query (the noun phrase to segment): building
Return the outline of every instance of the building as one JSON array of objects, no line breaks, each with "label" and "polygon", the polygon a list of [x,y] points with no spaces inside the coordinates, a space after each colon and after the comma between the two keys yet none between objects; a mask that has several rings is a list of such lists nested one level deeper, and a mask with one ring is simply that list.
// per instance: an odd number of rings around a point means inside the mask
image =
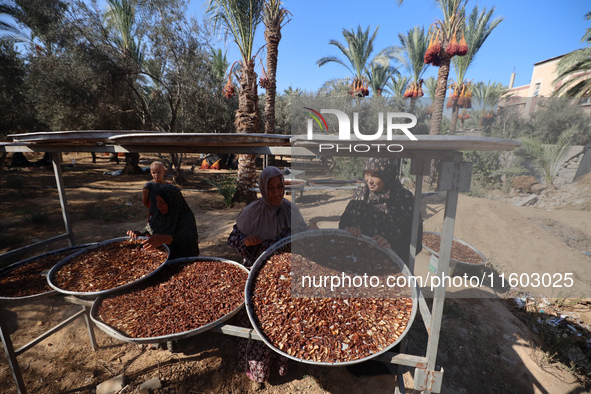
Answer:
[{"label": "building", "polygon": [[[556,57],[551,58],[535,63],[533,67],[532,76],[529,84],[515,87],[513,85],[515,77],[515,73],[512,74],[509,86],[509,90],[502,96],[507,100],[502,100],[499,104],[500,106],[509,105],[516,105],[525,114],[529,115],[535,111],[538,99],[542,97],[551,97],[553,92],[562,84],[562,80],[555,84],[554,82],[557,76],[557,66],[560,60],[565,55],[561,55]],[[588,97],[580,100],[580,104],[587,113],[591,114],[591,99]],[[585,73],[591,75],[591,70]]]}]

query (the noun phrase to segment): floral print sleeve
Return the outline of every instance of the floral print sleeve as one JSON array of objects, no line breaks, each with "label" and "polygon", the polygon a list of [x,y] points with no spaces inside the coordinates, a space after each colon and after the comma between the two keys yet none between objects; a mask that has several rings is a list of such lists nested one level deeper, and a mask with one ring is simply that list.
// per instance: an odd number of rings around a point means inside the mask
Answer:
[{"label": "floral print sleeve", "polygon": [[283,230],[279,236],[273,239],[263,240],[260,244],[247,247],[244,243],[245,236],[234,224],[233,230],[230,234],[227,242],[229,246],[231,246],[238,255],[242,257],[244,266],[251,267],[262,253],[276,242],[290,235],[291,231],[288,229]]}]

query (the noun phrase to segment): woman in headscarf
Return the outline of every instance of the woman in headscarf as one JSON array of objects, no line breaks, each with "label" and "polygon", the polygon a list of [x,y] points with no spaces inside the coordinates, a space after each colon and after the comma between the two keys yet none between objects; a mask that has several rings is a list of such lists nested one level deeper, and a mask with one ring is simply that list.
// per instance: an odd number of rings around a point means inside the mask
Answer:
[{"label": "woman in headscarf", "polygon": [[[396,159],[384,158],[369,158],[364,169],[364,183],[358,187],[340,219],[339,228],[346,229],[352,234],[358,236],[362,234],[372,237],[383,247],[391,247],[406,264],[409,258],[414,199],[413,193],[404,188],[398,178],[398,165]],[[416,254],[422,250],[422,221],[419,221],[419,234]]]},{"label": "woman in headscarf", "polygon": [[[345,229],[355,236],[366,235],[376,240],[381,247],[390,248],[407,264],[409,259],[414,199],[413,193],[404,188],[398,178],[399,167],[396,159],[382,158],[368,158],[364,170],[364,183],[358,187],[340,219],[339,228]],[[390,374],[390,369],[383,363],[373,360],[369,360],[358,364],[347,366],[347,370],[355,376]],[[416,254],[422,250],[422,221],[419,219],[419,234]]]},{"label": "woman in headscarf", "polygon": [[132,238],[147,235],[148,239],[143,242],[146,248],[155,248],[167,243],[170,250],[169,259],[174,259],[182,257],[199,256],[198,236],[195,216],[182,195],[181,191],[175,186],[171,184],[165,184],[160,186],[156,198],[158,210],[148,223],[142,232],[128,230],[127,234]]},{"label": "woman in headscarf", "polygon": [[228,239],[228,243],[243,259],[243,264],[247,267],[251,267],[259,256],[268,248],[276,242],[288,236],[293,232],[297,232],[306,229],[306,224],[298,208],[291,202],[283,197],[285,192],[283,173],[278,168],[269,166],[262,171],[259,178],[259,187],[262,197],[253,202],[243,209],[239,215],[232,231]]},{"label": "woman in headscarf", "polygon": [[[243,260],[243,264],[247,267],[251,267],[259,256],[268,248],[276,242],[291,235],[292,231],[297,232],[306,229],[305,222],[298,208],[288,200],[284,198],[285,191],[283,174],[278,168],[269,166],[262,171],[259,178],[259,188],[262,197],[253,202],[241,211],[228,239],[228,243]],[[268,380],[271,365],[276,363],[281,377],[287,373],[287,359],[277,354],[262,342],[239,339],[238,350],[238,356],[239,368],[245,371],[249,379],[262,383]],[[237,324],[243,327],[251,327],[246,313],[240,313],[237,318]],[[309,228],[317,228],[314,223]]]}]

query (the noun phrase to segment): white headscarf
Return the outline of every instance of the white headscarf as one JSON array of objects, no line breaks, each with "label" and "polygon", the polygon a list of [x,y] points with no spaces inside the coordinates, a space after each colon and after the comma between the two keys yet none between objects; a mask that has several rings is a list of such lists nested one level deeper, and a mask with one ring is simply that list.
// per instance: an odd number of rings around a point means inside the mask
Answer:
[{"label": "white headscarf", "polygon": [[283,230],[291,228],[293,232],[302,231],[306,226],[304,220],[298,208],[288,200],[284,198],[279,205],[272,205],[269,199],[267,189],[268,181],[272,178],[280,176],[282,184],[284,184],[283,173],[276,167],[269,166],[262,171],[259,178],[259,186],[262,197],[256,200],[243,209],[239,215],[236,222],[238,229],[247,236],[255,235],[264,240],[275,238],[280,235]]}]

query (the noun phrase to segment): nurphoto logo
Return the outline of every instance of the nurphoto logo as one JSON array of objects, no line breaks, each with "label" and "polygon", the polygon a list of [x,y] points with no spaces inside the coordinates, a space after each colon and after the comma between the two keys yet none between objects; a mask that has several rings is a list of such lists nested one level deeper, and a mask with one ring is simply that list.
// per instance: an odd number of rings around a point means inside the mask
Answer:
[{"label": "nurphoto logo", "polygon": [[[330,133],[327,121],[322,114],[330,114],[336,116],[338,123],[338,141],[350,141],[354,140],[365,141],[376,141],[381,139],[384,134],[384,123],[386,124],[385,128],[387,141],[392,141],[393,135],[400,131],[410,140],[415,141],[419,141],[409,130],[417,124],[417,119],[415,115],[409,113],[399,112],[387,112],[384,117],[384,112],[377,113],[377,131],[368,134],[366,129],[362,134],[359,125],[359,112],[353,112],[353,123],[348,114],[343,111],[335,109],[321,109],[317,111],[309,107],[302,107],[310,112],[306,115],[310,117],[307,121],[307,136],[308,140],[314,140],[314,123],[316,123],[320,131],[326,133]],[[362,143],[348,145],[323,143],[319,144],[319,152],[328,151],[368,152],[374,150],[378,152],[382,151],[395,152],[401,152],[404,147],[400,144],[388,144],[375,142],[370,144]],[[410,119],[409,123],[401,123],[402,119]],[[351,122],[353,126],[353,135],[351,132]]]}]

